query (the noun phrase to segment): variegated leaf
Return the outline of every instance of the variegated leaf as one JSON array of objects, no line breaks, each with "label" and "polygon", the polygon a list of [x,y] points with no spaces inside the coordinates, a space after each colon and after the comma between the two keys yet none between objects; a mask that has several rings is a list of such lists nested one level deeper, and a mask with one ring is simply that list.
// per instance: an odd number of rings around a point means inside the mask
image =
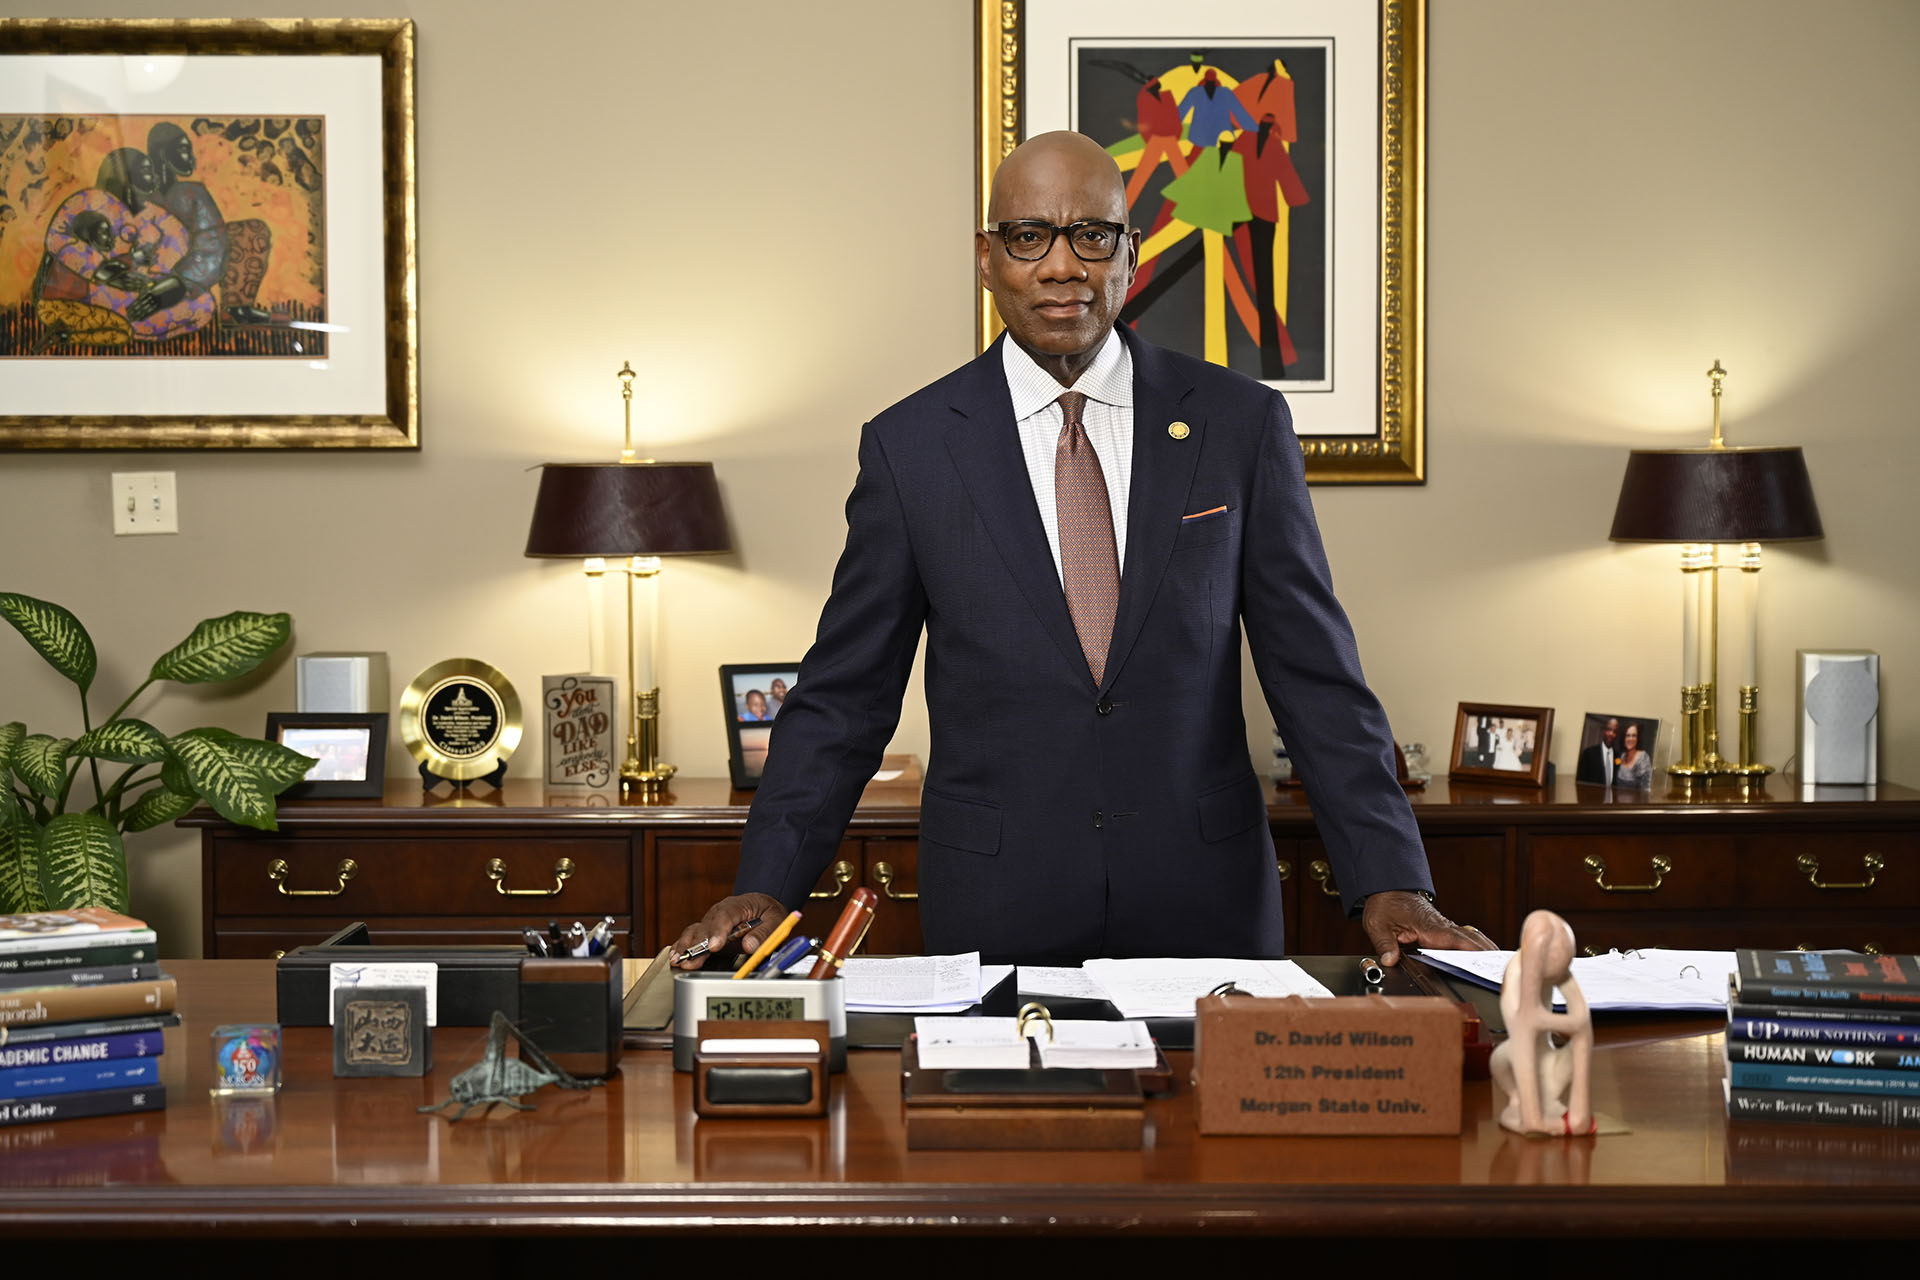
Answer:
[{"label": "variegated leaf", "polygon": [[8,821],[0,824],[0,915],[47,910],[47,902],[40,874],[40,833],[35,826],[16,810]]},{"label": "variegated leaf", "polygon": [[85,629],[71,612],[55,604],[17,593],[0,593],[0,616],[13,625],[35,650],[58,671],[79,686],[83,693],[88,689],[97,669],[97,656],[93,643]]},{"label": "variegated leaf", "polygon": [[237,612],[201,622],[186,640],[154,662],[151,677],[185,683],[209,683],[229,680],[249,672],[289,640],[292,621],[287,613],[268,614]]},{"label": "variegated leaf", "polygon": [[94,758],[129,764],[156,763],[165,760],[166,737],[149,724],[138,719],[121,719],[98,726],[82,735],[73,745],[70,755]]},{"label": "variegated leaf", "polygon": [[276,829],[274,800],[254,771],[235,757],[226,744],[199,731],[176,736],[169,746],[169,756],[184,771],[190,790],[203,798],[221,816],[239,825],[269,830]]},{"label": "variegated leaf", "polygon": [[164,787],[157,787],[143,794],[124,815],[123,824],[127,833],[134,833],[172,822],[188,813],[198,802],[197,796],[180,794]]},{"label": "variegated leaf", "polygon": [[11,767],[14,756],[20,743],[26,735],[24,723],[16,721],[0,726],[0,778],[4,778]]},{"label": "variegated leaf", "polygon": [[237,737],[223,743],[235,757],[254,771],[270,794],[277,795],[288,787],[303,779],[316,763],[315,758],[268,740]]},{"label": "variegated leaf", "polygon": [[112,823],[95,813],[60,814],[49,822],[42,836],[42,878],[50,908],[98,906],[125,913],[128,909],[128,881],[124,847],[119,834]]},{"label": "variegated leaf", "polygon": [[65,782],[65,763],[72,745],[71,740],[54,738],[44,734],[33,734],[23,739],[15,754],[13,765],[14,771],[36,795],[50,798],[58,795]]}]

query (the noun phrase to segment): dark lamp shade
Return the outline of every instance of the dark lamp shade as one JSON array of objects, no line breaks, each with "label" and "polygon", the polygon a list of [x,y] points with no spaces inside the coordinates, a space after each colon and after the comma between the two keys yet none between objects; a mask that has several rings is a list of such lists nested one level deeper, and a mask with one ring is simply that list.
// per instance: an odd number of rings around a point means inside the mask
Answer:
[{"label": "dark lamp shade", "polygon": [[713,466],[706,462],[667,463],[546,464],[543,468],[525,553],[529,557],[608,558],[718,553],[732,550]]},{"label": "dark lamp shade", "polygon": [[1611,540],[1692,543],[1737,543],[1819,539],[1825,536],[1802,452],[1799,447],[1634,451],[1630,453],[1610,533]]}]

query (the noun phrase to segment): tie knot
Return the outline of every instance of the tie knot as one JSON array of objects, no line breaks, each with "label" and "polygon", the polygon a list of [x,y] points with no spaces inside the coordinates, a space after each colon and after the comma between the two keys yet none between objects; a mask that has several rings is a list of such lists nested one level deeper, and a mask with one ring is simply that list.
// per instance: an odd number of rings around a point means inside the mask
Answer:
[{"label": "tie knot", "polygon": [[1059,397],[1057,402],[1062,409],[1065,423],[1070,426],[1084,426],[1083,413],[1088,398],[1084,393],[1068,392]]}]

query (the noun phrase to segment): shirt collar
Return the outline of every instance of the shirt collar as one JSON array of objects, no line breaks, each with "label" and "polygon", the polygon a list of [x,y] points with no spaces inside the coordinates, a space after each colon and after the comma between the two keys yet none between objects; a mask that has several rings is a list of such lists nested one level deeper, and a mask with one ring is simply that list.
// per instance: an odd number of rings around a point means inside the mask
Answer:
[{"label": "shirt collar", "polygon": [[1130,352],[1116,331],[1110,331],[1091,365],[1071,388],[1064,388],[1009,336],[1002,342],[1003,366],[1011,396],[1015,420],[1021,420],[1053,403],[1068,390],[1081,392],[1091,400],[1118,407],[1132,407],[1133,372]]}]

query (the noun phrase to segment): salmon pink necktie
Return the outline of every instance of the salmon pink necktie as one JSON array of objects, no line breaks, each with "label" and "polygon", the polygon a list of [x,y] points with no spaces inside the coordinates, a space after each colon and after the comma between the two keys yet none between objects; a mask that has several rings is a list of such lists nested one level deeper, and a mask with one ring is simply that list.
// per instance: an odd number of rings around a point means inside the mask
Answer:
[{"label": "salmon pink necktie", "polygon": [[1087,437],[1082,417],[1087,398],[1083,393],[1069,392],[1058,398],[1065,419],[1056,447],[1055,496],[1063,585],[1068,608],[1096,687],[1102,682],[1116,613],[1119,581],[1117,550],[1107,485],[1097,457]]}]

